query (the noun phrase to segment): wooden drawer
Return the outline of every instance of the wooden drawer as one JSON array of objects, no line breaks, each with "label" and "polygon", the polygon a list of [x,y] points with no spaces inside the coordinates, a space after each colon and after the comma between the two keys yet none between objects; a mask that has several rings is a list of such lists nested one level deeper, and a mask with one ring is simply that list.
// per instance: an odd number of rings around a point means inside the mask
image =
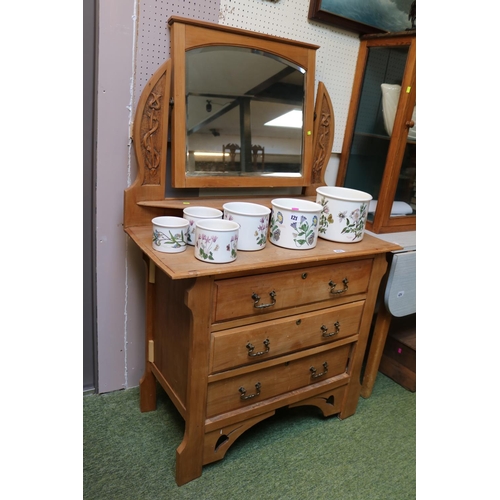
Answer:
[{"label": "wooden drawer", "polygon": [[314,353],[298,358],[274,364],[269,363],[267,367],[255,371],[242,373],[234,377],[222,379],[209,383],[207,397],[207,417],[210,417],[242,408],[250,404],[257,403],[276,396],[337,376],[346,372],[349,358],[354,343],[348,343],[338,347]]},{"label": "wooden drawer", "polygon": [[333,306],[336,297],[343,297],[367,292],[372,264],[371,259],[285,271],[216,281],[216,301],[214,318],[215,322],[259,314],[264,314],[288,308],[324,301],[331,301]]},{"label": "wooden drawer", "polygon": [[270,321],[266,321],[253,325],[216,332],[212,334],[212,356],[210,373],[218,372],[246,364],[264,361],[275,357],[326,343],[357,334],[364,305],[364,301],[357,301],[352,303]]}]

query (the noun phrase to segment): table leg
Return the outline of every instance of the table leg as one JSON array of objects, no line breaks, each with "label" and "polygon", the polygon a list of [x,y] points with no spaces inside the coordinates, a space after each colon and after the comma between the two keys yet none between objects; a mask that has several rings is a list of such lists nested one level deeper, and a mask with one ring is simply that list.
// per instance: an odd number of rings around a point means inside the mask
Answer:
[{"label": "table leg", "polygon": [[202,277],[196,279],[195,283],[191,289],[187,291],[185,301],[192,314],[189,336],[189,358],[187,376],[186,412],[184,438],[177,450],[176,459],[176,482],[180,486],[200,476],[202,472],[204,447],[206,411],[210,345],[209,317],[211,313],[212,281],[210,277]]},{"label": "table leg", "polygon": [[143,376],[140,381],[140,408],[141,412],[156,411],[156,379],[151,370],[151,356],[154,355],[150,351],[150,343],[153,339],[154,306],[155,298],[155,264],[145,255],[143,255],[146,265],[147,270],[146,289],[146,302],[145,306],[146,310],[145,333],[145,370]]},{"label": "table leg", "polygon": [[386,340],[392,317],[388,310],[387,310],[383,301],[381,301],[373,332],[366,365],[362,383],[361,394],[363,398],[370,398],[374,386],[385,345]]}]

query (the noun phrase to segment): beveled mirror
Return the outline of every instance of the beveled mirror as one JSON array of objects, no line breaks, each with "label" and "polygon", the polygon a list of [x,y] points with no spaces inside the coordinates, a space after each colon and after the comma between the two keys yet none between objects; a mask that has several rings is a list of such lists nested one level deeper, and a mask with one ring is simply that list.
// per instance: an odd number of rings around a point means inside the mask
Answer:
[{"label": "beveled mirror", "polygon": [[172,117],[172,187],[251,187],[304,186],[310,183],[312,165],[315,52],[318,46],[203,22],[173,17],[169,20],[173,66],[172,77],[173,112]]}]

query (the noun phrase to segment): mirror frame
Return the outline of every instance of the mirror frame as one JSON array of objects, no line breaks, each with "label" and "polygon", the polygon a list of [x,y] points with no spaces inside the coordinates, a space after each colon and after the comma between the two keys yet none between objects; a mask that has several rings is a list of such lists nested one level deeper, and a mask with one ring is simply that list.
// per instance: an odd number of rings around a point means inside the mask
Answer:
[{"label": "mirror frame", "polygon": [[[172,153],[171,184],[173,188],[203,188],[272,187],[310,186],[313,158],[313,135],[315,76],[315,55],[319,46],[225,26],[173,16],[168,21],[171,37],[172,83],[173,110],[171,120],[171,143]],[[291,62],[305,70],[305,87],[302,158],[302,174],[298,176],[215,176],[207,175],[190,177],[186,175],[186,105],[185,101],[186,67],[186,51],[196,48],[225,45],[256,49],[273,54]]]}]

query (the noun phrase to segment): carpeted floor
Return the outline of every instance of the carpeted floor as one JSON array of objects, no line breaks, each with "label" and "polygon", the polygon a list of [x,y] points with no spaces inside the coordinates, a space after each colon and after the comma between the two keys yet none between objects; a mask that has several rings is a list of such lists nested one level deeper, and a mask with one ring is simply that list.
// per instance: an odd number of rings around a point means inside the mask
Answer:
[{"label": "carpeted floor", "polygon": [[279,410],[275,416],[258,424],[242,435],[229,450],[224,460],[205,466],[201,477],[181,487],[175,484],[175,452],[183,437],[183,420],[162,389],[158,388],[158,406],[156,412],[140,413],[138,388],[101,395],[89,395],[83,397],[83,462],[83,500],[164,500],[186,499],[209,500],[295,500],[403,500],[416,498],[416,393],[411,393],[380,373],[370,399],[360,398],[356,414],[342,421],[336,417],[324,418],[316,407],[305,407]]}]

